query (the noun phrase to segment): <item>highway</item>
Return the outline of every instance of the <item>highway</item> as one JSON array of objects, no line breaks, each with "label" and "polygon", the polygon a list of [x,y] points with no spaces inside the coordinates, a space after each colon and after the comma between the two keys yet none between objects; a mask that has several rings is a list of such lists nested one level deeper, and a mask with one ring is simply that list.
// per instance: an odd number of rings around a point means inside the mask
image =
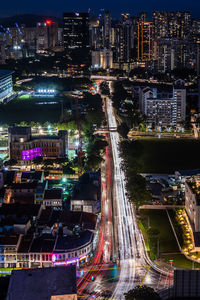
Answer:
[{"label": "highway", "polygon": [[[138,284],[138,279],[141,275],[144,276],[144,283],[159,289],[159,282],[168,284],[168,276],[167,272],[164,272],[155,266],[153,264],[148,257],[145,249],[143,237],[137,225],[136,218],[133,205],[128,201],[125,183],[125,175],[122,166],[122,160],[119,149],[120,137],[117,131],[116,132],[110,131],[110,137],[113,157],[114,171],[114,195],[113,200],[116,213],[115,214],[115,226],[117,226],[118,240],[117,254],[120,265],[120,273],[118,282],[116,284],[112,297],[114,299],[122,299],[124,294]],[[107,96],[107,105],[108,127],[116,128],[117,124],[111,100]],[[146,274],[148,266],[153,268]]]}]

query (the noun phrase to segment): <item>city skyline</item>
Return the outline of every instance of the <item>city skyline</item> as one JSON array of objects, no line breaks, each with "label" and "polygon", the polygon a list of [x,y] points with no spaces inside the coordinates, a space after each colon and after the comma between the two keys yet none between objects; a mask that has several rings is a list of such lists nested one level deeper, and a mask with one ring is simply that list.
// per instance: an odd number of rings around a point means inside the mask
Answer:
[{"label": "city skyline", "polygon": [[121,12],[127,12],[133,15],[137,15],[140,11],[146,11],[149,15],[151,17],[152,12],[157,10],[176,11],[191,11],[193,17],[199,17],[200,15],[199,11],[200,5],[197,1],[191,0],[188,8],[188,1],[171,1],[173,0],[163,2],[156,0],[150,2],[146,0],[141,1],[137,3],[132,4],[130,0],[126,0],[121,3],[117,3],[113,0],[109,1],[101,1],[101,4],[96,4],[90,0],[84,2],[78,1],[73,5],[69,3],[66,5],[64,1],[59,1],[56,5],[56,11],[54,5],[56,4],[52,1],[42,1],[42,3],[37,0],[34,3],[34,8],[30,8],[30,3],[24,0],[23,0],[18,3],[14,1],[10,1],[9,4],[5,2],[1,5],[1,10],[0,17],[11,16],[17,14],[22,14],[31,13],[36,14],[55,15],[61,17],[64,11],[72,11],[86,12],[90,9],[91,15],[96,15],[100,14],[105,10],[110,10],[112,14],[115,18],[120,16]]}]

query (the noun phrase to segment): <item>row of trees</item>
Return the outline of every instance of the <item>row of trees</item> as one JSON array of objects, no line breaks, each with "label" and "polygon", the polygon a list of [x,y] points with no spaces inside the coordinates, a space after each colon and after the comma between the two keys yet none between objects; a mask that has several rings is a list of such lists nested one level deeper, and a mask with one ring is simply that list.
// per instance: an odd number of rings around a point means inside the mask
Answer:
[{"label": "row of trees", "polygon": [[126,172],[126,186],[128,194],[128,196],[131,202],[133,202],[136,207],[138,207],[144,204],[149,201],[150,201],[151,197],[151,195],[149,191],[147,191],[146,186],[146,181],[144,177],[139,174],[140,164],[135,157],[136,153],[137,153],[138,149],[135,149],[135,151],[133,151],[133,147],[137,147],[137,145],[132,141],[127,141],[127,140],[121,142],[121,154],[123,158],[124,163],[123,167],[125,172]]}]

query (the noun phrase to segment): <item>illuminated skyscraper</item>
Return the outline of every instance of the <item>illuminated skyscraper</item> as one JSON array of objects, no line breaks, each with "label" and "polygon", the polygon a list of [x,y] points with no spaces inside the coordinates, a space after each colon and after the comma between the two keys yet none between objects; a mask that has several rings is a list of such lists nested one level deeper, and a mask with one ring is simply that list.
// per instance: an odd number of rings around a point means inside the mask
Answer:
[{"label": "illuminated skyscraper", "polygon": [[64,13],[63,16],[63,41],[65,50],[67,55],[75,55],[76,56],[75,61],[76,59],[78,64],[81,59],[84,64],[87,59],[88,59],[90,46],[89,45],[89,14],[87,13]]},{"label": "illuminated skyscraper", "polygon": [[106,11],[104,15],[104,47],[108,49],[110,48],[111,31],[111,17],[110,12]]},{"label": "illuminated skyscraper", "polygon": [[139,62],[143,62],[150,61],[152,57],[152,24],[151,22],[147,22],[139,21],[137,25],[137,58]]},{"label": "illuminated skyscraper", "polygon": [[157,12],[153,12],[152,18],[154,27],[154,38],[156,39],[165,37],[174,38],[183,38],[187,37],[190,33],[191,25],[191,16],[189,12],[173,12],[159,11],[155,11]]}]

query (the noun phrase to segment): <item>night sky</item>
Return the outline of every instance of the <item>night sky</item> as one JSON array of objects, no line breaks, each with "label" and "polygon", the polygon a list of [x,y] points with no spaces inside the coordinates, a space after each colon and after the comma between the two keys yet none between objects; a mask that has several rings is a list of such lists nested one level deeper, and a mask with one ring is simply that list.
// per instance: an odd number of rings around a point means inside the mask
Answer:
[{"label": "night sky", "polygon": [[1,0],[0,17],[15,15],[16,14],[31,13],[43,15],[50,15],[61,16],[63,11],[88,11],[88,8],[90,8],[92,13],[97,15],[100,13],[100,9],[110,10],[114,17],[118,17],[121,12],[128,12],[136,16],[139,11],[147,11],[150,15],[153,10],[187,10],[191,11],[193,17],[200,17],[200,0],[120,0],[122,1],[116,0],[84,0],[86,1],[80,0],[73,1],[65,0],[23,0],[15,0],[5,1]]}]

